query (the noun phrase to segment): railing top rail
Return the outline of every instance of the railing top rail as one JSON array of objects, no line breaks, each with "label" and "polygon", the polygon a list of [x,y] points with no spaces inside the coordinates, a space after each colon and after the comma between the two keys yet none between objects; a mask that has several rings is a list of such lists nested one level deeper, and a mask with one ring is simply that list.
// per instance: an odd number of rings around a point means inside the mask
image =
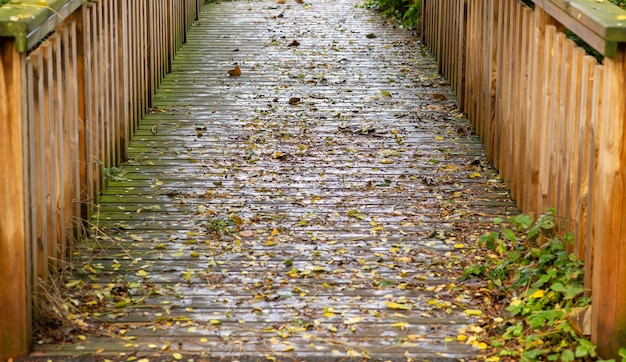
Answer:
[{"label": "railing top rail", "polygon": [[615,5],[609,1],[599,0],[532,0],[535,4],[543,9],[550,15],[581,38],[592,47],[605,56],[612,57],[616,55],[619,43],[626,43],[626,11]]},{"label": "railing top rail", "polygon": [[45,1],[37,0],[22,0],[18,2],[9,2],[0,8],[0,37],[8,37],[15,38],[16,47],[18,52],[24,52],[33,47],[43,39],[48,34],[53,31],[55,26],[77,9],[86,0],[49,0]]}]

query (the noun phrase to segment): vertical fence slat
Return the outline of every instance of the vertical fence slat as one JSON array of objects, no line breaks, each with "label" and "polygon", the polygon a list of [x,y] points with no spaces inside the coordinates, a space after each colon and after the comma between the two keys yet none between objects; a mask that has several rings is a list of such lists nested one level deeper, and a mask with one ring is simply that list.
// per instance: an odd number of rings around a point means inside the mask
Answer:
[{"label": "vertical fence slat", "polygon": [[593,183],[592,173],[595,166],[595,129],[592,124],[593,90],[597,83],[599,70],[594,59],[589,56],[584,56],[581,74],[582,82],[580,100],[580,111],[578,116],[580,140],[578,145],[581,155],[578,163],[577,182],[576,186],[577,194],[576,216],[577,224],[577,249],[579,255],[584,256],[585,264],[584,288],[588,297],[592,288],[591,274],[593,259],[591,240],[591,202],[590,193]]},{"label": "vertical fence slat", "polygon": [[616,57],[604,59],[604,82],[602,90],[602,113],[598,120],[598,155],[594,185],[593,224],[594,263],[593,274],[593,285],[603,287],[594,289],[592,296],[593,309],[592,320],[592,333],[601,355],[616,356],[626,338],[626,275],[626,187],[626,93],[626,44],[621,44]]},{"label": "vertical fence slat", "polygon": [[5,40],[0,46],[0,120],[0,152],[5,159],[0,164],[0,182],[5,192],[0,192],[0,205],[11,205],[11,207],[0,207],[0,251],[0,266],[0,279],[3,283],[0,293],[0,327],[0,358],[24,355],[28,352],[30,341],[30,310],[28,302],[26,261],[25,232],[24,187],[25,183],[24,174],[23,141],[27,141],[23,137],[22,98],[16,99],[15,95],[22,95],[22,83],[23,55],[15,53],[15,42]]}]

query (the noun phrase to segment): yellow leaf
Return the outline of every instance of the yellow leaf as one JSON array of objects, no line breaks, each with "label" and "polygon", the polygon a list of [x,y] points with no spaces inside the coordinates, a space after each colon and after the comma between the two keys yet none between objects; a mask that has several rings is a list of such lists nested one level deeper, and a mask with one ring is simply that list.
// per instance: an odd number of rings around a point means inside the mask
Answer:
[{"label": "yellow leaf", "polygon": [[354,317],[344,321],[344,324],[350,325],[358,323],[362,320],[361,319],[360,317]]},{"label": "yellow leaf", "polygon": [[278,235],[279,234],[279,230],[277,229],[273,229],[271,235],[274,236]]},{"label": "yellow leaf", "polygon": [[283,352],[288,352],[293,351],[295,350],[295,346],[289,346],[285,347],[282,351]]},{"label": "yellow leaf", "polygon": [[440,136],[436,136],[435,139],[441,141],[439,140],[444,140],[444,137]]},{"label": "yellow leaf", "polygon": [[480,342],[475,346],[479,349],[484,349],[488,348],[488,345],[484,342]]},{"label": "yellow leaf", "polygon": [[208,322],[212,325],[220,325],[223,323],[220,320],[212,319]]},{"label": "yellow leaf", "polygon": [[411,307],[407,305],[393,302],[388,301],[384,303],[388,308],[392,309],[401,310],[411,310]]},{"label": "yellow leaf", "polygon": [[467,309],[463,312],[467,315],[470,316],[479,316],[483,314],[484,313],[480,310],[472,309]]},{"label": "yellow leaf", "polygon": [[183,355],[180,353],[176,352],[172,354],[172,357],[176,360],[181,360],[183,359]]},{"label": "yellow leaf", "polygon": [[385,90],[381,90],[381,95],[385,97],[392,98],[392,94],[389,91]]},{"label": "yellow leaf", "polygon": [[538,299],[544,297],[545,293],[544,290],[540,290],[542,289],[538,290],[531,295],[531,299],[532,298]]},{"label": "yellow leaf", "polygon": [[398,328],[403,330],[409,327],[409,323],[403,322],[399,322],[392,324],[393,329],[394,328]]},{"label": "yellow leaf", "polygon": [[476,172],[475,172],[471,174],[470,173],[469,178],[473,179],[478,178],[483,176],[480,173]]},{"label": "yellow leaf", "polygon": [[137,270],[137,275],[142,276],[140,277],[145,277],[149,274],[144,270],[143,269],[138,271]]},{"label": "yellow leaf", "polygon": [[462,334],[458,334],[460,335],[457,335],[457,341],[461,342],[465,342],[467,340],[467,336]]},{"label": "yellow leaf", "polygon": [[626,20],[626,15],[618,15],[617,18],[617,20]]}]

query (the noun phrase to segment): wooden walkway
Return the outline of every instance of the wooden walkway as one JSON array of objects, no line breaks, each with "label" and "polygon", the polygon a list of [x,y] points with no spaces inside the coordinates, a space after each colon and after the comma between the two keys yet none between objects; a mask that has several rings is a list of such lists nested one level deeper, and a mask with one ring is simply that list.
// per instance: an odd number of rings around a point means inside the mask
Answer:
[{"label": "wooden walkway", "polygon": [[[36,339],[32,359],[65,360],[71,356],[114,360],[263,360],[436,360],[472,358],[480,350],[456,339],[480,319],[467,310],[482,308],[481,285],[459,285],[455,278],[472,259],[471,247],[493,217],[516,211],[507,191],[485,159],[479,139],[471,133],[467,120],[457,115],[455,101],[430,56],[423,52],[412,33],[384,24],[376,13],[356,7],[357,0],[325,0],[302,4],[291,2],[226,1],[207,5],[154,100],[154,110],[146,116],[131,145],[128,162],[118,170],[107,170],[111,177],[91,223],[101,231],[76,253],[76,265],[85,282],[75,295],[83,320],[95,333],[68,329],[61,337]],[[240,77],[226,74],[237,63],[242,71]],[[85,289],[96,291],[92,300],[85,296]],[[89,312],[101,321],[86,319]]]}]

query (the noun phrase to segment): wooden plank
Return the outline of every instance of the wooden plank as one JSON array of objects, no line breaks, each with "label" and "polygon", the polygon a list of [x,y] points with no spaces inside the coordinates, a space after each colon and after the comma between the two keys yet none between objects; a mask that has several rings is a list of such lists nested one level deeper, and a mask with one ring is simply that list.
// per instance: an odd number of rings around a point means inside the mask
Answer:
[{"label": "wooden plank", "polygon": [[26,355],[30,347],[31,333],[30,306],[28,302],[26,254],[25,207],[25,178],[24,167],[23,108],[22,88],[23,56],[17,53],[14,41],[8,40],[0,43],[0,116],[0,152],[5,159],[0,164],[0,181],[3,186],[0,192],[0,205],[11,206],[0,208],[0,263],[0,279],[2,283],[0,290],[0,326],[0,359],[5,360]]},{"label": "wooden plank", "polygon": [[626,87],[626,44],[621,44],[616,58],[606,58],[604,65],[604,87],[599,98],[602,103],[602,113],[598,121],[598,162],[595,169],[593,199],[593,237],[592,241],[594,248],[593,290],[592,299],[593,308],[592,317],[592,330],[593,342],[597,344],[600,355],[607,357],[616,357],[626,338],[626,262],[626,186],[626,95],[623,91]]},{"label": "wooden plank", "polygon": [[54,193],[52,199],[53,216],[55,220],[57,230],[55,232],[56,241],[54,259],[50,260],[56,270],[61,262],[65,260],[68,237],[67,232],[68,208],[70,204],[68,198],[68,162],[67,158],[69,138],[67,134],[68,106],[67,101],[68,95],[65,87],[66,77],[63,70],[66,65],[62,56],[62,48],[66,48],[63,43],[64,24],[48,39],[52,44],[52,68],[53,116],[53,123],[51,133],[55,139],[55,145],[52,154],[57,156],[53,173],[54,185]]},{"label": "wooden plank", "polygon": [[494,38],[492,48],[494,53],[492,57],[486,59],[492,59],[494,67],[490,79],[493,85],[491,91],[493,95],[487,99],[490,105],[490,109],[488,121],[490,125],[490,139],[487,140],[491,145],[492,162],[501,175],[505,174],[506,166],[503,156],[503,144],[505,140],[504,128],[508,122],[506,118],[506,103],[508,103],[507,95],[508,79],[510,72],[508,65],[507,50],[509,49],[507,36],[511,27],[508,21],[508,11],[507,0],[497,1],[497,12],[494,16],[494,21],[498,23],[490,32],[490,36]]},{"label": "wooden plank", "polygon": [[563,44],[565,40],[565,34],[555,30],[550,71],[550,80],[548,93],[550,94],[550,103],[547,109],[547,118],[543,118],[549,121],[548,127],[550,136],[544,135],[547,140],[545,144],[549,159],[548,168],[544,171],[548,177],[546,185],[547,187],[547,198],[544,208],[556,208],[559,216],[563,216],[562,211],[557,209],[557,202],[559,185],[559,175],[561,171],[560,156],[562,141],[560,137],[560,131],[562,126],[560,117],[559,106],[564,90],[561,87],[561,70],[564,63],[563,54]]},{"label": "wooden plank", "polygon": [[[558,110],[559,122],[560,126],[559,133],[559,144],[557,156],[559,167],[559,179],[557,185],[557,196],[556,206],[558,215],[562,216],[566,222],[564,233],[573,230],[569,217],[571,213],[570,201],[572,198],[569,192],[571,187],[570,177],[571,173],[570,169],[573,162],[577,162],[574,158],[573,141],[573,132],[575,114],[570,106],[573,104],[572,98],[576,98],[576,104],[578,100],[574,93],[576,84],[572,82],[572,72],[579,72],[579,69],[574,70],[573,57],[573,52],[575,45],[570,39],[564,39],[562,46],[562,62],[560,80],[561,96],[559,99]],[[573,250],[573,245],[568,244],[566,246],[571,253]]]},{"label": "wooden plank", "polygon": [[540,143],[536,142],[542,139],[542,128],[544,93],[544,77],[546,73],[545,66],[545,37],[546,27],[549,23],[549,17],[540,9],[536,9],[534,15],[534,22],[535,26],[533,58],[531,88],[533,111],[530,118],[528,144],[529,156],[527,160],[527,169],[530,170],[529,174],[530,178],[526,181],[528,195],[535,195],[535,197],[529,197],[526,201],[523,211],[536,213],[541,212],[541,197],[539,187],[541,152]]},{"label": "wooden plank", "polygon": [[592,277],[593,256],[591,240],[591,198],[590,193],[593,183],[593,172],[595,168],[595,129],[592,124],[592,112],[594,101],[592,96],[594,88],[600,78],[600,72],[601,66],[597,65],[595,59],[590,56],[585,56],[582,63],[581,80],[580,110],[578,114],[579,121],[579,143],[580,153],[578,170],[576,177],[577,203],[576,207],[577,233],[577,244],[576,249],[585,263],[584,283],[586,296],[590,296],[592,288]]},{"label": "wooden plank", "polygon": [[468,25],[467,12],[467,4],[465,0],[460,0],[456,3],[458,4],[459,24],[459,29],[456,52],[457,54],[456,65],[457,83],[456,94],[459,105],[459,110],[462,112],[466,112],[465,105],[466,91],[465,86],[466,74],[466,49]]},{"label": "wooden plank", "polygon": [[499,12],[500,8],[499,4],[505,0],[490,0],[486,6],[487,17],[489,20],[489,26],[484,28],[483,36],[487,41],[484,50],[484,66],[483,81],[482,85],[485,98],[481,112],[485,124],[484,129],[485,134],[484,141],[488,160],[498,167],[497,160],[499,149],[497,144],[498,131],[496,128],[496,103],[498,71],[497,67],[498,63],[497,59],[498,55],[498,41],[500,25],[501,21]]},{"label": "wooden plank", "polygon": [[579,131],[581,127],[581,111],[584,101],[581,97],[585,79],[583,77],[583,59],[585,53],[583,49],[569,44],[571,48],[570,52],[571,56],[571,70],[569,74],[569,82],[571,89],[568,101],[570,102],[566,105],[568,110],[567,119],[568,128],[566,138],[570,138],[568,154],[572,156],[570,156],[567,173],[567,190],[566,194],[568,212],[567,216],[571,224],[567,230],[574,232],[575,237],[574,242],[573,251],[579,259],[584,261],[584,254],[581,247],[584,243],[580,238],[578,232],[580,221],[577,214],[578,206],[580,202],[580,192],[577,179],[579,174],[580,160],[582,156],[582,149],[580,146],[580,141],[583,136]]},{"label": "wooden plank", "polygon": [[506,70],[504,74],[506,87],[502,90],[505,96],[501,125],[500,125],[502,137],[500,148],[500,158],[503,168],[500,173],[509,189],[511,189],[514,181],[512,178],[512,167],[514,166],[513,151],[516,143],[513,141],[514,131],[514,108],[516,104],[515,91],[516,93],[516,81],[515,77],[516,73],[515,52],[515,15],[514,11],[515,7],[515,3],[511,1],[505,1],[504,7],[506,10],[502,17],[506,21],[505,45],[503,50],[505,62],[504,66]]},{"label": "wooden plank", "polygon": [[522,19],[521,44],[520,52],[521,58],[521,67],[520,90],[521,95],[520,104],[520,135],[517,141],[519,145],[518,174],[518,185],[517,192],[512,196],[516,201],[518,207],[522,209],[525,203],[527,197],[526,190],[526,185],[530,177],[530,171],[528,168],[529,151],[528,147],[530,114],[533,107],[531,89],[531,70],[534,57],[533,53],[534,49],[530,46],[533,42],[533,33],[534,27],[532,10],[523,5]]},{"label": "wooden plank", "polygon": [[538,185],[539,196],[538,213],[544,212],[546,208],[553,207],[550,203],[550,185],[551,147],[553,140],[554,123],[552,110],[555,75],[553,71],[557,63],[555,59],[556,50],[555,48],[556,26],[546,25],[543,54],[543,63],[544,67],[543,72],[544,76],[541,82],[541,93],[542,97],[537,105],[541,112],[539,118],[540,123],[539,145],[538,162],[539,162]]}]

